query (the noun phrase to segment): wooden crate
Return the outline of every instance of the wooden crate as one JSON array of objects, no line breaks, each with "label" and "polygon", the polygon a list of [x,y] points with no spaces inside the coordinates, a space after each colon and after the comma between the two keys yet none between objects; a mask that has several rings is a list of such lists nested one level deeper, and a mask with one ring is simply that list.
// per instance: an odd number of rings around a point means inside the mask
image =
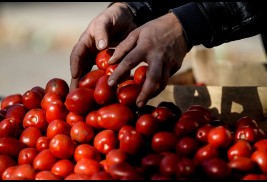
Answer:
[{"label": "wooden crate", "polygon": [[187,110],[191,105],[198,104],[203,106],[209,109],[215,117],[223,121],[232,123],[236,121],[243,116],[249,116],[256,120],[262,128],[267,129],[267,118],[266,120],[267,112],[267,87],[247,86],[243,87],[217,86],[198,86],[176,85],[168,85],[165,90],[161,92],[158,96],[150,100],[148,104],[155,106],[162,101],[166,101],[175,103],[183,112]]}]

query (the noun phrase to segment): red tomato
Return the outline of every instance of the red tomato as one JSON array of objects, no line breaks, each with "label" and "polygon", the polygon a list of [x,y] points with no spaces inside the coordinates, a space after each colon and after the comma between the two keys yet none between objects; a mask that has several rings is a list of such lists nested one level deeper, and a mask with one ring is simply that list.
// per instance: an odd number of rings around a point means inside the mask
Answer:
[{"label": "red tomato", "polygon": [[249,157],[238,157],[233,159],[228,162],[228,166],[230,167],[232,171],[247,173],[254,171],[256,168],[256,163]]},{"label": "red tomato", "polygon": [[114,65],[110,65],[106,68],[105,73],[107,75],[111,75],[112,72],[113,74],[113,72],[118,65],[119,64],[112,64]]},{"label": "red tomato", "polygon": [[46,115],[46,119],[49,124],[52,121],[57,119],[62,120],[66,120],[67,115],[69,112],[66,106],[63,102],[64,101],[59,100],[55,100],[57,101],[54,101],[47,105],[46,112],[45,111]]},{"label": "red tomato", "polygon": [[130,122],[134,120],[134,115],[133,110],[129,107],[123,104],[118,103],[114,103],[106,106],[104,106],[97,111],[97,114],[99,118],[98,121],[98,125],[103,128],[108,129],[110,129],[114,131],[119,131],[120,128]]},{"label": "red tomato", "polygon": [[136,100],[140,92],[141,92],[142,86],[137,84],[130,84],[126,86],[123,86],[125,87],[119,89],[117,92],[117,98],[119,102],[119,103],[124,104],[130,106],[135,106],[136,104]]},{"label": "red tomato", "polygon": [[34,180],[35,178],[36,173],[34,169],[31,164],[20,164],[22,165],[18,165],[12,173],[11,178],[16,179],[30,180]]},{"label": "red tomato", "polygon": [[191,157],[194,156],[197,151],[199,147],[199,144],[195,138],[187,136],[181,138],[179,138],[176,144],[176,153],[180,155],[181,156],[187,157]]},{"label": "red tomato", "polygon": [[98,124],[99,121],[97,120],[101,118],[98,117],[97,111],[93,111],[89,112],[86,116],[86,123],[91,126],[97,129],[101,129],[102,127],[101,128]]},{"label": "red tomato", "polygon": [[17,164],[17,162],[11,157],[7,155],[4,155],[0,154],[0,178],[2,181],[2,176],[3,172],[9,167],[18,165]]},{"label": "red tomato", "polygon": [[202,162],[201,166],[206,176],[210,179],[215,179],[219,180],[226,179],[230,176],[231,172],[231,169],[223,159],[217,157],[213,157],[213,158],[208,159]]},{"label": "red tomato", "polygon": [[61,180],[62,178],[58,176],[57,176],[50,171],[40,171],[38,172],[37,172],[35,176],[35,180]]},{"label": "red tomato", "polygon": [[250,173],[248,174],[247,174],[244,176],[243,177],[241,180],[267,180],[267,175],[263,174],[258,174]]},{"label": "red tomato", "polygon": [[46,110],[51,103],[57,100],[59,100],[63,101],[63,99],[61,95],[57,93],[52,92],[48,92],[47,94],[46,92],[41,102],[41,108],[44,110]]},{"label": "red tomato", "polygon": [[92,159],[98,161],[102,160],[101,159],[101,154],[95,147],[90,144],[86,143],[82,144],[79,144],[75,149],[74,154],[74,158],[76,162],[81,159],[84,158]]},{"label": "red tomato", "polygon": [[49,138],[45,136],[42,136],[38,138],[36,142],[36,149],[39,151],[41,151],[45,149],[49,149],[50,138],[49,140]]},{"label": "red tomato", "polygon": [[240,127],[236,129],[234,137],[235,141],[240,140],[245,140],[251,143],[255,143],[257,140],[257,130],[256,128],[252,128],[248,126],[243,126],[245,127]]},{"label": "red tomato", "polygon": [[79,82],[78,88],[79,87],[90,88],[94,89],[96,84],[98,80],[98,79],[104,75],[105,75],[105,71],[101,69],[95,69],[97,70],[92,70],[89,72],[84,76],[83,77]]},{"label": "red tomato", "polygon": [[[58,159],[54,156],[50,149],[47,149],[40,151],[36,156],[33,161],[33,165],[32,163],[34,169],[37,170],[41,171],[44,170],[51,170],[51,169],[54,164]],[[64,150],[63,154],[65,152]]]},{"label": "red tomato", "polygon": [[17,127],[18,125],[18,128],[23,128],[23,119],[28,110],[26,108],[23,104],[15,104],[13,105],[8,107],[7,111],[6,112],[6,116],[4,117],[9,118],[13,118],[15,120],[16,124]]},{"label": "red tomato", "polygon": [[161,124],[162,126],[167,125],[172,126],[173,128],[173,124],[178,120],[176,120],[176,116],[171,109],[170,109],[166,107],[156,107],[151,113],[154,117],[158,119],[162,124]]},{"label": "red tomato", "polygon": [[112,55],[114,51],[113,49],[104,49],[106,50],[99,51],[99,52],[96,57],[95,61],[96,65],[99,69],[103,69],[103,70],[107,69],[108,65],[109,67],[108,61]]},{"label": "red tomato", "polygon": [[63,134],[69,136],[70,134],[70,132],[71,126],[63,120],[59,120],[58,119],[51,121],[48,125],[46,132],[46,136],[50,139],[52,139],[55,135],[59,134]]},{"label": "red tomato", "polygon": [[56,93],[62,96],[62,98],[65,98],[66,96],[69,92],[69,86],[66,81],[60,78],[53,78],[51,79],[47,82],[47,83],[45,87],[45,93],[52,92]]},{"label": "red tomato", "polygon": [[35,86],[30,89],[33,90],[37,92],[41,97],[42,99],[45,94],[45,89],[43,87],[39,86]]},{"label": "red tomato", "polygon": [[229,147],[233,139],[232,135],[231,134],[230,130],[223,126],[218,126],[213,128],[208,132],[207,139],[208,143],[217,148],[225,148]]},{"label": "red tomato", "polygon": [[91,180],[113,180],[111,176],[108,172],[104,171],[100,171],[95,173],[91,176]]},{"label": "red tomato", "polygon": [[186,178],[191,177],[191,179],[194,175],[196,171],[197,167],[197,166],[194,160],[190,158],[181,158],[176,165],[176,169],[175,174],[177,179],[182,179],[188,177]]},{"label": "red tomato", "polygon": [[208,143],[207,138],[208,132],[213,128],[215,127],[209,124],[206,124],[201,126],[197,129],[196,133],[195,138],[196,136],[197,141],[203,143],[203,144],[207,144]]},{"label": "red tomato", "polygon": [[143,157],[141,159],[141,165],[144,170],[144,173],[150,175],[150,173],[154,172],[160,169],[159,168],[161,162],[164,157],[165,156],[159,153],[149,153],[147,154]]},{"label": "red tomato", "polygon": [[76,123],[71,127],[70,134],[70,136],[72,140],[80,143],[88,143],[92,141],[94,137],[94,131],[93,127],[87,124],[83,121],[80,121]]},{"label": "red tomato", "polygon": [[118,132],[118,139],[121,140],[124,136],[125,133],[134,132],[136,132],[136,130],[134,126],[130,125],[126,125],[122,126]]},{"label": "red tomato", "polygon": [[144,82],[146,78],[146,74],[148,67],[147,65],[141,65],[139,66],[135,69],[133,77],[134,77],[134,81],[138,84],[141,84],[141,86]]},{"label": "red tomato", "polygon": [[0,138],[5,137],[16,137],[16,132],[18,131],[18,127],[13,118],[6,118],[1,121],[0,122]]},{"label": "red tomato", "polygon": [[107,154],[109,151],[114,149],[118,147],[118,139],[116,133],[112,130],[106,129],[101,131],[96,134],[93,141],[93,145],[99,152],[103,154]]},{"label": "red tomato", "polygon": [[61,159],[54,163],[54,164],[51,168],[51,173],[53,173],[53,174],[62,178],[64,178],[73,173],[74,171],[74,165],[75,165],[71,160],[67,159]]},{"label": "red tomato", "polygon": [[153,135],[151,143],[152,143],[152,149],[156,152],[165,152],[173,150],[175,150],[176,143],[177,141],[177,137],[175,133],[174,132],[166,131],[159,131]]},{"label": "red tomato", "polygon": [[227,149],[227,154],[228,160],[232,160],[239,157],[250,157],[252,153],[252,149],[251,145],[248,141],[244,140],[238,140]]},{"label": "red tomato", "polygon": [[129,85],[136,84],[134,80],[132,79],[128,79],[126,80],[121,82],[117,84],[117,87],[116,92],[117,94],[120,90],[120,89],[124,88],[124,87]]},{"label": "red tomato", "polygon": [[125,162],[121,163],[117,163],[110,166],[109,171],[108,171],[110,175],[111,175],[114,180],[120,180],[124,178],[129,177],[133,178],[135,177],[139,178],[140,176],[140,175],[135,167],[130,165],[129,163]]},{"label": "red tomato", "polygon": [[170,154],[167,154],[163,157],[161,161],[160,160],[159,169],[160,173],[164,175],[165,176],[172,176],[176,174],[177,164],[181,159],[178,154],[172,153],[168,153]]},{"label": "red tomato", "polygon": [[28,110],[23,119],[23,128],[25,129],[26,127],[33,126],[38,128],[43,132],[45,132],[48,125],[48,123],[46,119],[46,112],[42,109],[38,108],[34,108],[30,110]]},{"label": "red tomato", "polygon": [[68,110],[72,112],[75,112],[79,114],[85,114],[92,110],[93,109],[95,104],[94,95],[94,91],[93,89],[85,88],[77,88],[68,93],[70,94],[66,96],[65,104]]},{"label": "red tomato", "polygon": [[41,106],[42,96],[37,92],[33,90],[29,90],[25,92],[22,96],[22,103],[27,109],[40,108]]},{"label": "red tomato", "polygon": [[245,117],[242,117],[239,119],[238,120],[236,123],[236,128],[247,126],[252,128],[256,128],[258,127],[258,123],[256,122],[257,121],[248,116],[243,116]]},{"label": "red tomato", "polygon": [[75,165],[74,168],[74,173],[81,174],[85,174],[90,176],[94,174],[95,173],[99,172],[101,170],[101,166],[98,161],[96,161],[92,159],[85,158],[81,158],[83,159],[78,160]]},{"label": "red tomato", "polygon": [[120,149],[128,154],[134,155],[139,153],[143,150],[141,150],[145,143],[144,139],[141,133],[137,132],[135,129],[131,131],[125,131],[122,135],[120,131],[119,145],[119,149]]},{"label": "red tomato", "polygon": [[1,109],[4,109],[8,107],[6,106],[10,106],[16,104],[21,104],[22,102],[22,95],[20,94],[11,94],[13,95],[9,95],[5,97],[1,100]]},{"label": "red tomato", "polygon": [[[6,168],[3,172],[1,178],[2,176],[2,180],[12,180],[12,175],[15,170],[18,166],[19,165],[14,165],[16,166],[11,166]],[[18,178],[21,179],[23,180],[23,178]]]},{"label": "red tomato", "polygon": [[109,167],[110,166],[117,163],[127,162],[128,158],[128,154],[122,150],[120,149],[112,149],[114,150],[110,150],[106,155],[107,166]]},{"label": "red tomato", "polygon": [[91,176],[90,175],[82,174],[73,173],[71,174],[64,178],[66,179],[63,180],[91,180]]},{"label": "red tomato", "polygon": [[260,150],[267,151],[267,139],[264,139],[260,140],[254,143],[253,146],[253,150]]},{"label": "red tomato", "polygon": [[148,179],[151,180],[173,180],[171,177],[163,175],[164,174],[157,173],[152,174],[154,175],[150,175],[152,176]]},{"label": "red tomato", "polygon": [[211,123],[211,116],[208,114],[200,110],[192,109],[190,110],[188,110],[184,112],[181,116],[181,118],[186,117],[191,117],[195,119],[199,124],[200,125],[208,124]]},{"label": "red tomato", "polygon": [[36,127],[32,126],[33,127],[28,127],[23,130],[21,134],[19,140],[22,142],[20,143],[24,143],[27,147],[31,147],[32,148],[36,147],[36,143],[38,139],[38,138],[42,136],[42,133],[40,129]]},{"label": "red tomato", "polygon": [[189,117],[183,117],[179,119],[176,123],[174,127],[174,130],[177,136],[179,137],[186,136],[191,134],[195,134],[195,133],[199,127],[200,126],[197,120],[193,118]]},{"label": "red tomato", "polygon": [[211,122],[213,118],[211,111],[207,108],[203,106],[195,104],[195,105],[190,106],[186,112],[192,110],[200,111],[204,116],[205,114],[205,119],[207,122]]},{"label": "red tomato", "polygon": [[108,85],[108,81],[109,75],[104,75],[100,77],[97,82],[94,91],[94,98],[97,103],[101,105],[106,105],[112,103],[114,101],[116,94],[116,92],[115,87],[111,87]]},{"label": "red tomato", "polygon": [[81,121],[85,121],[85,119],[84,115],[79,114],[74,112],[68,112],[67,116],[66,117],[66,122],[71,126],[73,126],[76,122]]},{"label": "red tomato", "polygon": [[160,128],[160,121],[155,117],[151,114],[147,113],[148,114],[144,114],[139,117],[138,118],[135,125],[136,131],[140,132],[142,134],[147,136],[151,136],[157,132]]},{"label": "red tomato", "polygon": [[263,150],[257,150],[253,152],[251,156],[251,159],[255,162],[256,162],[260,169],[262,173],[267,174],[267,153]]},{"label": "red tomato", "polygon": [[38,153],[38,150],[35,148],[28,147],[23,149],[19,152],[18,159],[18,164],[20,165],[24,164],[28,164],[32,165],[34,159]]},{"label": "red tomato", "polygon": [[218,157],[219,155],[219,150],[213,146],[209,144],[203,146],[201,146],[196,153],[194,157],[194,158],[197,163],[200,163],[206,160],[211,158]]},{"label": "red tomato", "polygon": [[62,134],[57,134],[51,139],[49,145],[49,149],[54,156],[60,159],[68,159],[72,157],[74,153],[75,149],[76,146],[74,142],[71,138],[72,137]]},{"label": "red tomato", "polygon": [[22,149],[26,147],[27,146],[18,140],[19,139],[8,137],[3,137],[1,138],[0,139],[0,155],[7,155],[11,157],[17,158],[19,153]]}]

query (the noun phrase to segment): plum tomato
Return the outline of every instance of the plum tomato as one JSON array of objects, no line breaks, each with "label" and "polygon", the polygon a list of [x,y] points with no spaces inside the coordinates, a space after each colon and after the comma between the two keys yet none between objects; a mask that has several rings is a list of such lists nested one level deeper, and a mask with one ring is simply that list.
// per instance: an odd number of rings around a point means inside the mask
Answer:
[{"label": "plum tomato", "polygon": [[76,122],[81,121],[85,121],[85,116],[74,112],[68,112],[67,116],[66,117],[66,122],[71,126],[73,126]]},{"label": "plum tomato", "polygon": [[70,134],[70,132],[71,126],[63,120],[59,120],[57,119],[52,121],[48,124],[46,132],[46,136],[50,139],[52,139],[55,135],[59,134],[63,134],[69,136]]},{"label": "plum tomato", "polygon": [[84,76],[80,79],[78,87],[89,88],[90,88],[94,89],[97,82],[99,78],[103,76],[104,74],[105,76],[105,71],[101,69],[94,69],[96,70],[92,70],[89,72]]},{"label": "plum tomato", "polygon": [[152,114],[149,113],[145,114],[144,114],[137,118],[135,125],[136,131],[137,131],[146,136],[151,136],[157,132],[160,128],[160,121],[155,117]]},{"label": "plum tomato", "polygon": [[107,75],[111,75],[115,69],[118,65],[118,63],[116,64],[110,65],[106,68],[105,73]]},{"label": "plum tomato", "polygon": [[51,168],[50,172],[57,176],[63,178],[65,178],[66,177],[74,172],[74,165],[75,165],[72,160],[66,159],[61,159],[57,161],[56,161]]},{"label": "plum tomato", "polygon": [[215,157],[219,157],[219,149],[218,149],[213,146],[209,144],[208,144],[201,146],[197,151],[195,154],[194,158],[197,163],[200,163],[208,159]]},{"label": "plum tomato", "polygon": [[50,139],[46,136],[42,136],[38,138],[36,142],[36,148],[38,151],[42,151],[42,150],[50,148],[49,147]]},{"label": "plum tomato", "polygon": [[137,169],[133,166],[126,162],[121,162],[123,163],[117,163],[110,166],[108,171],[110,175],[111,175],[114,180],[122,180],[124,178],[129,177],[133,178],[134,177],[140,177],[140,175]]},{"label": "plum tomato", "polygon": [[96,65],[99,69],[106,70],[108,66],[109,66],[108,61],[111,57],[113,54],[114,50],[112,49],[105,49],[100,51],[99,51],[97,55],[96,56],[95,61]]},{"label": "plum tomato", "polygon": [[41,102],[43,97],[37,92],[33,90],[27,90],[22,96],[22,103],[27,109],[40,108],[41,106]]},{"label": "plum tomato", "polygon": [[232,160],[239,157],[250,157],[252,153],[253,149],[252,151],[252,147],[251,145],[248,141],[244,140],[239,140],[237,141],[230,146],[227,150],[227,154],[228,160]]},{"label": "plum tomato", "polygon": [[136,100],[141,91],[142,87],[141,85],[137,84],[130,84],[126,86],[123,86],[125,87],[119,89],[116,96],[117,96],[117,101],[118,99],[119,103],[124,104],[130,106],[135,106],[136,104]]},{"label": "plum tomato", "polygon": [[238,157],[233,159],[228,162],[228,166],[232,169],[230,170],[243,173],[248,173],[254,171],[255,171],[256,167],[256,163],[249,157]]},{"label": "plum tomato", "polygon": [[8,108],[6,107],[12,105],[17,104],[21,104],[22,102],[22,95],[20,94],[10,94],[12,95],[8,95],[4,97],[1,101],[1,109],[3,109]]},{"label": "plum tomato", "polygon": [[256,128],[252,128],[248,126],[245,126],[237,128],[234,134],[234,139],[235,141],[240,140],[245,140],[251,143],[255,143],[257,140],[257,130]]},{"label": "plum tomato", "polygon": [[267,153],[263,150],[258,150],[254,151],[251,155],[251,159],[255,162],[256,162],[260,169],[262,173],[267,174]]},{"label": "plum tomato", "polygon": [[119,141],[117,137],[117,135],[113,130],[107,129],[103,129],[105,130],[102,130],[96,134],[93,140],[93,146],[101,153],[106,155],[109,151],[114,149],[117,148],[118,148]]},{"label": "plum tomato", "polygon": [[132,84],[136,84],[134,80],[132,79],[127,79],[117,84],[116,92],[117,94],[120,90],[120,89],[124,88],[124,87]]},{"label": "plum tomato", "polygon": [[11,178],[12,179],[17,179],[30,180],[34,180],[35,178],[36,172],[32,166],[31,164],[20,164],[22,165],[18,165],[12,173]]},{"label": "plum tomato", "polygon": [[45,110],[48,108],[48,105],[57,100],[59,100],[63,101],[63,100],[62,96],[57,93],[51,92],[47,92],[49,93],[45,93],[44,97],[42,99],[41,103],[41,107],[44,111]]},{"label": "plum tomato", "polygon": [[72,173],[70,174],[63,179],[65,180],[91,180],[91,175],[82,174]]},{"label": "plum tomato", "polygon": [[9,156],[8,155],[0,154],[0,180],[2,180],[2,175],[5,170],[9,167],[14,166],[18,165],[17,164],[16,160]]},{"label": "plum tomato", "polygon": [[257,180],[255,181],[263,180],[267,180],[267,175],[265,174],[261,174],[249,173],[245,175],[244,175],[241,180]]},{"label": "plum tomato", "polygon": [[179,155],[176,154],[171,152],[171,153],[166,154],[162,159],[159,164],[159,169],[160,173],[166,176],[170,176],[170,177],[176,174],[177,164],[181,159]]},{"label": "plum tomato", "polygon": [[100,171],[95,173],[91,176],[91,180],[113,180],[111,176],[108,172],[104,171]]},{"label": "plum tomato", "polygon": [[46,84],[45,89],[45,93],[52,92],[57,93],[63,97],[61,98],[65,98],[66,96],[69,92],[69,86],[66,81],[60,78],[53,78],[49,80]]},{"label": "plum tomato", "polygon": [[86,88],[76,88],[69,92],[64,103],[69,111],[78,113],[79,114],[85,114],[92,110],[94,108],[95,104],[94,93],[94,89]]},{"label": "plum tomato", "polygon": [[67,115],[69,112],[66,106],[63,101],[59,100],[56,100],[47,105],[47,107],[45,111],[46,117],[47,122],[49,123],[54,120],[57,119],[62,120],[66,120]]},{"label": "plum tomato", "polygon": [[146,78],[146,74],[148,67],[148,65],[139,65],[135,70],[133,75],[134,79],[134,80],[137,84],[141,84],[141,86],[144,82]]},{"label": "plum tomato", "polygon": [[81,159],[83,158],[87,158],[92,159],[98,161],[102,160],[101,159],[101,153],[92,145],[88,143],[84,143],[82,144],[78,144],[76,148],[75,147],[74,155],[74,159],[76,162]]},{"label": "plum tomato", "polygon": [[177,139],[178,139],[175,133],[170,131],[159,131],[155,133],[152,138],[151,143],[153,151],[158,152],[166,152],[175,150]]},{"label": "plum tomato", "polygon": [[1,138],[0,139],[0,154],[3,155],[7,155],[11,157],[17,158],[17,157],[19,153],[22,149],[28,147],[18,139],[11,137],[3,137]]},{"label": "plum tomato", "polygon": [[48,125],[48,123],[46,119],[46,113],[43,109],[39,108],[35,108],[28,110],[23,119],[23,128],[29,127],[30,126],[34,126],[38,128],[43,132],[45,132]]},{"label": "plum tomato", "polygon": [[194,175],[197,169],[197,166],[194,160],[190,158],[183,157],[177,162],[176,167],[175,174],[177,179],[182,179],[190,177],[192,178]]},{"label": "plum tomato", "polygon": [[176,144],[176,153],[180,155],[180,156],[187,157],[193,157],[197,151],[199,147],[200,146],[198,142],[195,138],[189,136],[186,136],[179,138]]},{"label": "plum tomato", "polygon": [[255,150],[260,150],[267,151],[267,139],[265,138],[266,139],[262,139],[256,142],[252,145],[254,151]]},{"label": "plum tomato", "polygon": [[127,162],[128,158],[128,154],[122,150],[118,148],[119,149],[114,149],[109,151],[106,155],[107,166],[109,167],[110,166],[117,163]]},{"label": "plum tomato", "polygon": [[30,165],[32,164],[34,159],[38,153],[38,150],[34,147],[28,147],[23,149],[19,152],[18,159],[18,163],[19,165],[26,164],[30,164]]},{"label": "plum tomato", "polygon": [[50,171],[45,171],[45,170],[43,171],[38,171],[35,176],[35,180],[61,180],[62,178],[54,174]]},{"label": "plum tomato", "polygon": [[98,117],[97,110],[96,110],[89,112],[86,116],[85,121],[86,123],[96,129],[100,129],[103,128],[98,125],[98,123],[99,121],[97,120],[101,118]]},{"label": "plum tomato", "polygon": [[6,118],[1,121],[0,122],[0,138],[5,137],[16,137],[16,134],[18,130],[18,126],[16,124],[14,119],[12,118]]},{"label": "plum tomato", "polygon": [[207,144],[208,143],[207,138],[208,132],[213,128],[215,127],[209,124],[206,124],[201,126],[197,129],[196,133],[195,138],[196,136],[197,141],[203,144]]},{"label": "plum tomato", "polygon": [[70,132],[70,136],[73,141],[80,143],[88,143],[92,141],[95,135],[95,133],[93,127],[87,124],[83,121],[78,121],[80,122],[77,122],[71,127]]},{"label": "plum tomato", "polygon": [[41,97],[42,99],[45,94],[45,89],[43,87],[39,86],[35,86],[33,87],[29,90],[33,90],[37,92]]},{"label": "plum tomato", "polygon": [[99,162],[95,160],[87,158],[83,158],[79,160],[78,160],[75,165],[74,168],[74,173],[81,174],[85,174],[91,176],[95,173],[101,171],[101,166]]},{"label": "plum tomato", "polygon": [[12,105],[7,108],[6,115],[5,117],[8,118],[13,118],[15,122],[19,129],[21,128],[22,130],[23,126],[23,119],[28,110],[27,109],[23,104],[16,104]]},{"label": "plum tomato", "polygon": [[[48,170],[50,171],[55,162],[58,160],[53,154],[50,149],[46,149],[41,151],[36,155],[36,156],[33,161],[33,165],[32,163],[34,169],[40,171],[44,170]],[[63,151],[62,153],[64,153]]]},{"label": "plum tomato", "polygon": [[20,136],[19,140],[23,143],[28,147],[32,147],[32,148],[36,147],[36,143],[38,139],[38,138],[42,136],[42,133],[40,129],[36,127],[32,126],[28,126],[30,127],[25,128],[22,132]]},{"label": "plum tomato", "polygon": [[213,128],[208,132],[207,139],[208,143],[213,146],[217,148],[225,148],[229,147],[232,143],[233,139],[232,135],[229,129],[223,126],[218,126]]},{"label": "plum tomato", "polygon": [[115,131],[119,131],[120,128],[125,125],[129,123],[134,120],[134,114],[132,109],[128,106],[123,104],[118,103],[114,103],[109,105],[101,107],[97,112],[98,117],[98,125],[103,128],[108,129]]},{"label": "plum tomato", "polygon": [[246,126],[253,128],[257,128],[258,127],[258,123],[256,122],[257,121],[248,116],[244,116],[240,118],[239,118],[236,123],[236,128],[238,128]]},{"label": "plum tomato", "polygon": [[175,132],[178,137],[180,137],[190,135],[194,135],[197,130],[199,127],[200,126],[198,122],[195,118],[189,117],[182,117],[175,123],[174,130]]}]

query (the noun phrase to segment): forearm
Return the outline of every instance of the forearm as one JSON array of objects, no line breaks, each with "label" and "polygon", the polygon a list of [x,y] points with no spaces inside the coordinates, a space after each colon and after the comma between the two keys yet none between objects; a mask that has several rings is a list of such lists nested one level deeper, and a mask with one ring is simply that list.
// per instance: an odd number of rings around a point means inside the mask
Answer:
[{"label": "forearm", "polygon": [[182,25],[189,44],[191,46],[202,44],[206,47],[214,47],[223,43],[245,38],[256,35],[262,32],[266,19],[266,11],[263,10],[264,5],[256,5],[250,2],[192,2],[176,8],[172,9],[173,12],[177,17],[180,21]]}]

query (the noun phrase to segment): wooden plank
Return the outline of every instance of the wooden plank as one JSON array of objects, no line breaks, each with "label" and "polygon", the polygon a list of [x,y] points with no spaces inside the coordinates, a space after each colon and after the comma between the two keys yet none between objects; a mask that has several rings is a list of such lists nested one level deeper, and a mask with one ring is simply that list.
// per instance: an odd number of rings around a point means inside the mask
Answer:
[{"label": "wooden plank", "polygon": [[161,92],[158,96],[150,100],[148,104],[155,106],[162,101],[167,101],[175,103],[183,112],[187,110],[191,105],[198,104],[203,106],[209,109],[215,117],[229,123],[236,122],[240,118],[244,116],[249,116],[256,120],[259,124],[265,128],[267,121],[266,117],[267,115],[267,87],[247,86],[238,87],[220,86],[196,86],[174,85],[168,85],[165,90]]}]

